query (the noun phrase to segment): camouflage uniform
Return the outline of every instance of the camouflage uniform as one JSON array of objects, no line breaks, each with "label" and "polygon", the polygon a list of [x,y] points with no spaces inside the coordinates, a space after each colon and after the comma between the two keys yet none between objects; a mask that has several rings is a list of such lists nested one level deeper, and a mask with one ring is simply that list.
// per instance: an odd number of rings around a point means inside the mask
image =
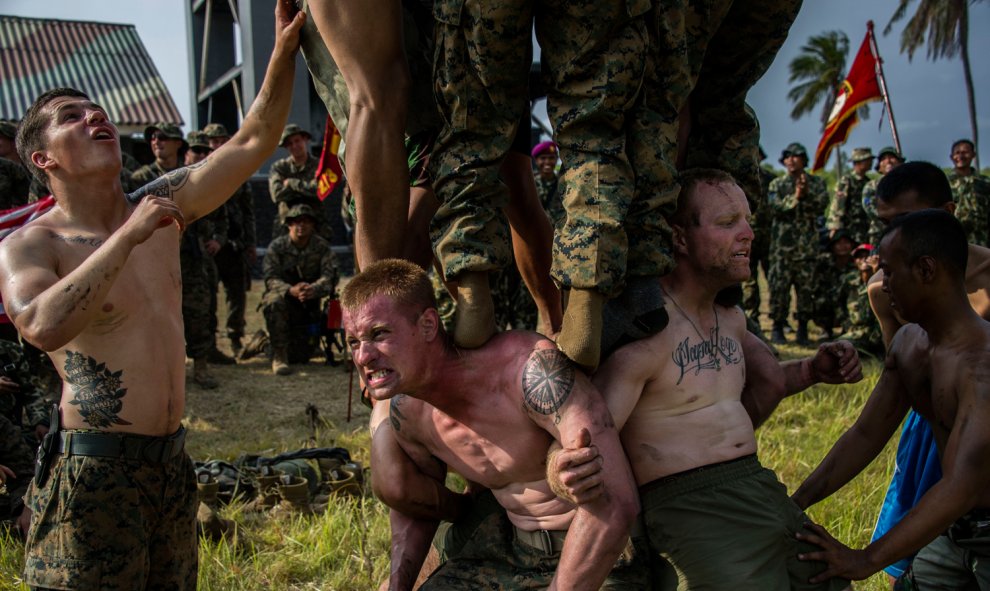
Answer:
[{"label": "camouflage uniform", "polygon": [[990,178],[976,172],[971,169],[969,175],[961,175],[954,169],[948,174],[948,178],[956,205],[955,214],[966,231],[968,243],[987,246],[990,236]]},{"label": "camouflage uniform", "polygon": [[547,180],[537,173],[534,179],[538,197],[541,204],[544,210],[547,214],[553,227],[557,227],[562,222],[565,215],[562,201],[558,191],[559,179],[555,174],[552,179]]},{"label": "camouflage uniform", "polygon": [[33,429],[40,425],[48,426],[50,409],[37,375],[31,368],[20,346],[10,341],[0,339],[0,363],[4,375],[21,386],[18,393],[0,393],[0,464],[13,470],[17,476],[6,481],[7,493],[0,495],[0,521],[13,520],[20,514],[23,507],[23,499],[34,471],[34,458],[37,442]]},{"label": "camouflage uniform", "polygon": [[218,273],[219,281],[223,283],[227,303],[226,334],[232,340],[240,340],[245,333],[246,292],[250,283],[250,275],[246,257],[248,252],[253,252],[256,245],[256,230],[253,198],[250,185],[245,182],[225,204],[222,209],[226,218],[227,228],[226,241],[214,258]]},{"label": "camouflage uniform", "polygon": [[[320,334],[317,330],[298,332],[305,327],[316,327],[322,310],[320,306],[323,299],[334,294],[338,278],[338,272],[335,257],[328,242],[314,234],[304,249],[298,249],[286,235],[271,241],[263,262],[263,275],[266,289],[262,297],[261,305],[273,349],[289,348],[290,361],[307,361]],[[291,286],[301,281],[309,282],[315,289],[317,297],[304,303],[287,294]]]},{"label": "camouflage uniform", "polygon": [[865,184],[862,193],[862,206],[867,215],[869,222],[868,238],[867,242],[875,248],[879,246],[879,243],[885,229],[884,225],[880,220],[877,212],[876,195],[877,185],[883,177],[872,179]]},{"label": "camouflage uniform", "polygon": [[0,211],[28,203],[28,194],[32,177],[25,167],[18,163],[4,158],[0,158]]},{"label": "camouflage uniform", "polygon": [[[752,210],[751,227],[754,233],[754,239],[751,245],[750,258],[751,277],[743,283],[744,296],[742,306],[750,320],[757,328],[759,324],[761,301],[758,274],[759,268],[762,267],[765,275],[769,276],[768,263],[770,247],[771,215],[765,197],[758,201],[756,208]],[[776,178],[772,172],[761,166],[760,171],[762,194],[766,197],[771,182]]]},{"label": "camouflage uniform", "polygon": [[880,327],[870,305],[866,282],[862,281],[857,271],[855,279],[855,285],[852,289],[852,297],[848,302],[849,328],[838,338],[849,340],[858,349],[877,356],[883,355],[884,347]]},{"label": "camouflage uniform", "polygon": [[859,272],[852,260],[841,266],[837,266],[831,253],[821,253],[818,258],[814,276],[815,285],[813,289],[814,303],[812,318],[816,325],[830,335],[836,326],[841,326],[843,330],[848,329],[849,323],[847,302],[855,296],[855,286],[859,281]]},{"label": "camouflage uniform", "polygon": [[790,291],[792,284],[797,294],[797,305],[796,316],[799,323],[810,319],[814,306],[814,289],[813,276],[815,263],[819,250],[819,233],[816,219],[824,213],[828,200],[826,184],[823,179],[808,174],[805,193],[800,201],[795,199],[795,180],[788,174],[774,180],[769,187],[768,204],[772,214],[770,265],[768,280],[770,293],[770,316],[776,325],[784,325],[790,309]]},{"label": "camouflage uniform", "polygon": [[648,0],[605,3],[591,1],[534,3],[526,0],[506,0],[493,4],[470,0],[443,0],[435,3],[436,32],[435,90],[445,124],[432,158],[436,193],[442,204],[434,218],[431,235],[445,275],[452,278],[463,271],[489,271],[506,266],[510,255],[507,224],[500,211],[507,203],[507,192],[498,179],[500,165],[515,136],[519,120],[527,109],[528,54],[535,17],[537,38],[542,46],[555,49],[542,55],[548,91],[548,111],[566,167],[561,181],[567,218],[555,236],[553,277],[566,286],[595,289],[608,295],[621,291],[627,253],[634,258],[623,225],[633,200],[634,175],[625,148],[630,123],[626,115],[634,105],[644,75],[648,34],[642,16],[650,9]]},{"label": "camouflage uniform", "polygon": [[[192,461],[186,453],[182,452],[163,462],[60,454],[55,457],[44,485],[39,488],[32,483],[26,503],[33,512],[26,548],[24,582],[33,587],[58,589],[115,590],[192,590],[196,588],[198,560],[198,541],[196,530],[197,491]],[[131,434],[132,439],[145,437]]]},{"label": "camouflage uniform", "polygon": [[[285,235],[287,230],[284,224],[284,216],[293,205],[300,204],[309,205],[317,216],[317,231],[328,243],[332,238],[332,230],[329,224],[323,203],[317,197],[317,188],[316,173],[319,163],[318,159],[307,153],[307,159],[303,166],[296,165],[291,156],[283,158],[272,164],[269,174],[269,189],[271,197],[278,207],[278,215],[274,221],[273,238]],[[286,180],[290,181],[288,185],[283,184]]]},{"label": "camouflage uniform", "polygon": [[870,220],[862,205],[863,189],[871,179],[864,174],[861,178],[853,172],[849,172],[841,177],[836,186],[834,197],[829,207],[829,214],[827,228],[831,231],[844,230],[853,238],[854,242],[861,242],[869,238]]}]

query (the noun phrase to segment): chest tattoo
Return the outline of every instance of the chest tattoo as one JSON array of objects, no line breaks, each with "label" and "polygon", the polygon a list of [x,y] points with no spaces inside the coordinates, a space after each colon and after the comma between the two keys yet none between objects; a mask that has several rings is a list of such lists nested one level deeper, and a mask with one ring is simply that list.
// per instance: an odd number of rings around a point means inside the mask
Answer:
[{"label": "chest tattoo", "polygon": [[126,395],[127,389],[122,387],[122,370],[113,373],[104,363],[98,363],[95,359],[73,351],[68,351],[64,367],[66,378],[76,397],[68,403],[78,406],[80,414],[85,422],[95,428],[104,428],[113,425],[127,425],[132,424],[118,416],[123,404],[122,398]]},{"label": "chest tattoo", "polygon": [[718,326],[711,328],[709,338],[692,344],[690,338],[686,338],[677,345],[672,353],[672,359],[681,371],[677,382],[678,386],[686,374],[692,371],[694,375],[698,375],[703,371],[709,370],[720,371],[723,365],[729,366],[741,363],[742,359],[739,344],[734,339],[720,336]]},{"label": "chest tattoo", "polygon": [[547,349],[533,352],[527,361],[522,376],[522,386],[525,403],[533,410],[544,415],[554,415],[556,424],[560,421],[559,410],[571,393],[575,382],[575,369],[565,355],[556,349]]}]

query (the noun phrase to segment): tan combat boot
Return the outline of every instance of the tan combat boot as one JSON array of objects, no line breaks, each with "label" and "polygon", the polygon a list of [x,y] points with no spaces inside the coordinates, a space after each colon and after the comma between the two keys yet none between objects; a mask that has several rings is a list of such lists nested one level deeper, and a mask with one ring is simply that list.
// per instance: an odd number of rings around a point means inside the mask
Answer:
[{"label": "tan combat boot", "polygon": [[202,388],[208,390],[215,389],[219,386],[219,382],[211,375],[207,361],[205,357],[194,359],[193,374],[193,381]]},{"label": "tan combat boot", "polygon": [[277,507],[273,510],[273,514],[283,515],[284,514],[312,514],[313,510],[309,502],[309,496],[308,481],[305,477],[287,476],[283,476],[278,485],[278,492],[282,500]]},{"label": "tan combat boot", "polygon": [[287,347],[279,347],[273,349],[273,355],[272,368],[273,374],[280,376],[285,376],[291,374],[292,371],[288,363]]}]

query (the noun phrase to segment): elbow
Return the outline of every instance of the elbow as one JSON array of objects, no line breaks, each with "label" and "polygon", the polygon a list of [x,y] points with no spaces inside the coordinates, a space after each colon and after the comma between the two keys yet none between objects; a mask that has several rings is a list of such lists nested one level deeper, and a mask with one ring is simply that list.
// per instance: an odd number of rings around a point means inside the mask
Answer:
[{"label": "elbow", "polygon": [[17,330],[22,339],[44,352],[49,353],[56,351],[66,345],[71,339],[65,336],[64,326],[52,325],[47,326],[39,322],[35,322],[30,317],[24,318],[30,314],[24,314],[17,320],[21,321],[14,323]]}]

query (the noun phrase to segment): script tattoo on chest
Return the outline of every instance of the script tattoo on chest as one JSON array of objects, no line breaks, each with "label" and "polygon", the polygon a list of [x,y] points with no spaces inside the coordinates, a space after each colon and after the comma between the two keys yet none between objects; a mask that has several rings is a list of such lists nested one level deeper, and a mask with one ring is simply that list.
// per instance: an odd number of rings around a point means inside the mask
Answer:
[{"label": "script tattoo on chest", "polygon": [[723,365],[734,365],[742,362],[742,356],[740,350],[739,343],[728,337],[722,337],[717,326],[711,329],[709,339],[692,344],[688,336],[677,345],[672,353],[672,359],[681,371],[677,382],[678,386],[686,374],[692,372],[696,377],[703,371],[709,370],[720,371]]},{"label": "script tattoo on chest", "polygon": [[86,423],[97,428],[104,428],[113,425],[127,425],[132,424],[118,416],[123,404],[122,399],[127,392],[127,388],[122,388],[122,370],[113,373],[104,363],[98,363],[95,359],[73,351],[68,351],[64,367],[66,378],[76,397],[68,403],[78,406],[80,414]]},{"label": "script tattoo on chest", "polygon": [[401,431],[401,421],[404,421],[406,418],[401,411],[399,407],[401,406],[404,401],[405,395],[399,394],[392,398],[389,409],[389,417],[390,423],[394,431]]},{"label": "script tattoo on chest", "polygon": [[555,422],[559,423],[560,419],[559,410],[571,393],[575,382],[575,371],[573,366],[564,354],[555,349],[536,350],[531,354],[523,370],[522,383],[524,399],[527,405],[535,411],[544,415],[555,415]]},{"label": "script tattoo on chest", "polygon": [[95,248],[100,247],[104,242],[104,240],[99,238],[82,236],[77,235],[73,236],[68,236],[52,232],[49,235],[54,239],[68,244],[79,245],[83,245]]}]

